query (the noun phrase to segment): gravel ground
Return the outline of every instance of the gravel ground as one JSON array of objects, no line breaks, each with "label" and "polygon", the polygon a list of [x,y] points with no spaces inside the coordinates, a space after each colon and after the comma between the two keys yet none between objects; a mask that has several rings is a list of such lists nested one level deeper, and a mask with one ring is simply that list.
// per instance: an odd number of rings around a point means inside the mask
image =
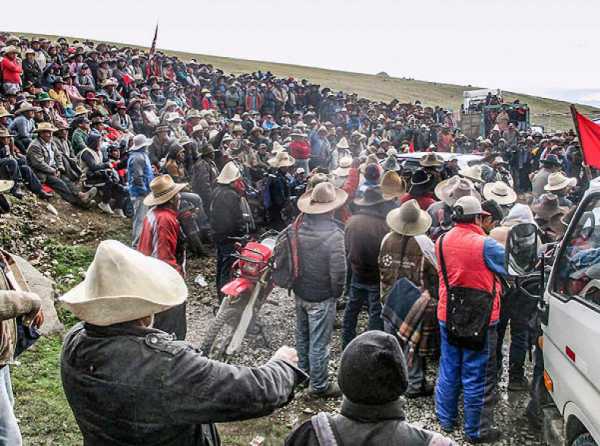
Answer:
[{"label": "gravel ground", "polygon": [[[280,345],[294,346],[294,331],[295,317],[293,299],[281,290],[275,290],[270,299],[279,302],[279,306],[265,305],[262,310],[261,319],[267,331],[268,346],[260,337],[245,340],[242,351],[231,359],[231,363],[252,366],[259,365],[267,361]],[[198,346],[213,315],[213,306],[216,299],[214,284],[214,258],[201,262],[193,260],[188,269],[190,293],[191,298],[188,307],[188,341]],[[536,445],[542,443],[539,434],[529,428],[524,413],[529,397],[526,392],[507,392],[507,364],[505,364],[505,372],[499,386],[500,392],[500,399],[495,411],[495,423],[504,433],[503,439],[497,444],[510,445]],[[301,421],[322,410],[334,411],[338,409],[341,400],[314,401],[307,398],[301,393],[289,405],[270,416],[270,421],[291,428]],[[407,418],[411,423],[430,430],[441,432],[440,427],[435,418],[433,397],[406,401],[405,410]],[[340,329],[335,329],[332,341],[330,367],[331,376],[335,376],[340,356]],[[208,283],[207,287],[200,287],[192,282],[198,273],[202,274]],[[461,429],[457,429],[451,436],[459,444],[466,444]],[[364,331],[366,326],[366,312],[362,313],[359,323],[359,332]],[[437,364],[430,364],[429,381],[434,382]],[[337,321],[341,323],[342,312],[338,312]],[[531,374],[531,364],[527,364],[527,373]],[[458,427],[463,422],[459,418]]]}]

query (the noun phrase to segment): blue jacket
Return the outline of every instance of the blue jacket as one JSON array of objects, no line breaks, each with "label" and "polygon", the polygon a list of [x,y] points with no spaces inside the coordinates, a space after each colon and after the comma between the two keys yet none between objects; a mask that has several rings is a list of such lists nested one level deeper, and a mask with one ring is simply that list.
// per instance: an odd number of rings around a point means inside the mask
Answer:
[{"label": "blue jacket", "polygon": [[153,180],[154,176],[146,149],[144,148],[131,152],[128,159],[127,168],[128,185],[131,198],[144,198],[150,191],[149,183]]}]

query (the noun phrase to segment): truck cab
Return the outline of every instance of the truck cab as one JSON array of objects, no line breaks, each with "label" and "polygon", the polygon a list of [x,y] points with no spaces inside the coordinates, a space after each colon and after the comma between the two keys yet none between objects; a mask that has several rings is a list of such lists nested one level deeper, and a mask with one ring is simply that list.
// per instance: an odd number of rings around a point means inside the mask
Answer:
[{"label": "truck cab", "polygon": [[600,445],[600,182],[592,181],[577,209],[556,252],[552,268],[546,286],[542,304],[543,308],[542,327],[543,334],[544,384],[555,405],[544,410],[544,436],[547,443],[579,446]]}]

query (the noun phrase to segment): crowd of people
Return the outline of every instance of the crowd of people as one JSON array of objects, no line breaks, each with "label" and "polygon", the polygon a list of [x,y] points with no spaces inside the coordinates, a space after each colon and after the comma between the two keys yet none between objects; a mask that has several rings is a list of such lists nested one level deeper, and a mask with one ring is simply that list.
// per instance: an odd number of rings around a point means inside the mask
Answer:
[{"label": "crowd of people", "polygon": [[[307,79],[279,78],[266,71],[233,75],[199,61],[86,41],[51,40],[0,34],[0,180],[0,191],[20,199],[28,189],[44,201],[57,196],[74,206],[132,219],[132,248],[111,240],[101,243],[84,281],[61,299],[81,321],[65,337],[61,365],[64,390],[87,444],[220,444],[214,423],[258,417],[288,403],[303,385],[309,398],[343,397],[340,415],[319,414],[290,434],[286,444],[451,444],[450,440],[406,423],[399,398],[435,397],[437,418],[443,432],[456,430],[461,389],[463,397],[465,438],[472,443],[496,442],[502,435],[493,422],[504,335],[510,329],[509,391],[537,389],[525,376],[526,353],[534,343],[529,333],[527,302],[503,285],[506,236],[513,224],[536,223],[549,240],[558,240],[587,180],[577,139],[573,131],[547,135],[530,132],[517,115],[500,110],[487,138],[467,139],[447,109],[415,103],[379,102],[312,84]],[[231,279],[234,251],[239,238],[268,228],[282,231],[292,223],[297,230],[299,273],[292,287],[296,305],[295,349],[283,346],[266,365],[254,369],[213,362],[186,343],[186,247],[203,257],[216,251],[216,292]],[[0,444],[21,445],[7,366],[15,359],[16,320],[38,327],[43,321],[38,298],[11,280],[5,280],[0,303],[3,341],[0,359]],[[469,296],[490,301],[484,337],[476,346],[457,340],[455,298],[456,289],[471,290]],[[329,353],[337,311],[343,311],[341,334],[343,353],[337,381],[329,376]],[[368,309],[368,332],[357,337],[357,321],[364,306]],[[538,397],[534,393],[526,415],[539,426]],[[13,278],[15,267],[4,252],[4,277]],[[423,151],[416,168],[401,155]],[[461,154],[481,155],[469,164],[461,164]],[[2,212],[10,212],[10,201],[0,194]],[[439,360],[435,387],[427,378]]]}]

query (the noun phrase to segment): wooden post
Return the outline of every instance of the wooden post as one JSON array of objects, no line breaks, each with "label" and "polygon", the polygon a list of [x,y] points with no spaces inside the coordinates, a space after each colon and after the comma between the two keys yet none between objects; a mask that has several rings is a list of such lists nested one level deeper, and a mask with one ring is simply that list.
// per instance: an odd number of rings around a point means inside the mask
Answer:
[{"label": "wooden post", "polygon": [[582,153],[582,164],[584,168],[585,173],[589,183],[592,179],[592,176],[590,168],[585,162],[585,157],[583,151],[583,146],[580,134],[578,122],[576,114],[577,112],[574,104],[570,104],[570,109],[575,129],[578,139],[580,145],[580,149]]}]

